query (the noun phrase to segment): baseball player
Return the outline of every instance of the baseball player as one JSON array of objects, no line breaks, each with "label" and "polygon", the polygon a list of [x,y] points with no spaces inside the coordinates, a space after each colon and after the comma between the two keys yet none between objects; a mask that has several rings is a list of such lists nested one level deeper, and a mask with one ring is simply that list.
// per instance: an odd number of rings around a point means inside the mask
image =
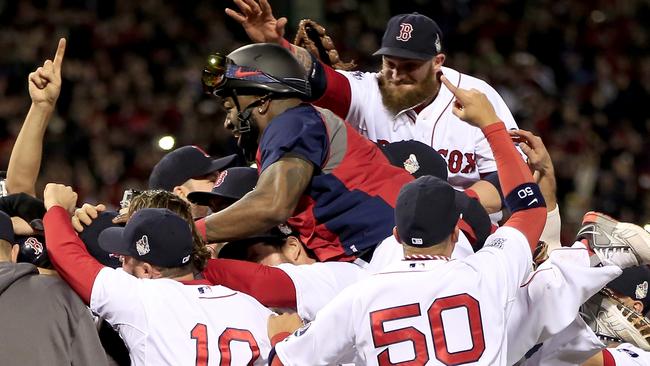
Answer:
[{"label": "baseball player", "polygon": [[123,269],[104,267],[88,254],[71,225],[69,215],[74,209],[77,197],[70,187],[49,183],[43,195],[47,211],[44,221],[51,259],[61,275],[90,307],[117,329],[129,348],[132,364],[207,365],[213,363],[263,365],[270,347],[267,326],[271,312],[249,296],[221,286],[211,286],[204,281],[195,279],[193,272],[203,268],[195,266],[197,251],[192,248],[202,245],[194,240],[190,223],[167,209],[144,208],[134,213],[125,227],[110,228],[103,231],[99,238],[100,246],[106,251],[123,255]]},{"label": "baseball player", "polygon": [[321,261],[334,260],[350,261],[363,256],[370,256],[373,248],[382,240],[389,236],[394,222],[393,209],[399,188],[414,178],[405,171],[392,166],[374,144],[361,136],[349,124],[329,111],[302,102],[310,96],[310,87],[303,68],[287,50],[275,44],[253,44],[236,49],[226,57],[215,55],[210,57],[203,76],[204,85],[208,92],[223,98],[228,114],[225,123],[233,132],[246,156],[257,161],[259,179],[255,190],[227,208],[206,218],[206,234],[209,242],[218,242],[249,237],[265,231],[276,225],[287,222],[298,231],[304,243]]},{"label": "baseball player", "polygon": [[0,328],[0,357],[3,365],[107,365],[106,356],[98,337],[90,312],[64,282],[56,276],[40,276],[35,266],[27,263],[17,263],[10,258],[14,240],[14,232],[11,220],[7,214],[0,212],[0,310]]},{"label": "baseball player", "polygon": [[[374,55],[382,56],[382,66],[380,72],[368,72],[335,70],[317,59],[302,47],[289,44],[283,37],[286,18],[274,19],[268,0],[235,0],[240,12],[226,8],[227,14],[242,25],[253,42],[271,42],[281,44],[289,49],[308,71],[312,92],[311,100],[317,105],[329,109],[352,124],[361,133],[372,141],[386,141],[417,140],[433,147],[447,160],[449,175],[448,181],[457,189],[471,189],[490,213],[501,210],[501,200],[497,191],[498,183],[494,158],[487,142],[480,130],[459,120],[452,112],[453,93],[439,81],[439,77],[443,73],[455,87],[478,90],[484,93],[493,105],[497,115],[505,124],[507,129],[516,129],[517,125],[505,103],[495,90],[483,81],[443,66],[446,57],[443,51],[441,30],[432,19],[417,13],[396,15],[390,19],[383,37],[381,47]],[[321,42],[331,44],[331,40],[327,37]],[[492,183],[477,183],[481,178]],[[325,49],[330,54],[337,51]],[[324,29],[320,27],[319,31],[324,35]]]},{"label": "baseball player", "polygon": [[401,190],[396,208],[396,223],[395,234],[404,245],[405,260],[376,275],[349,287],[322,310],[311,324],[296,332],[296,336],[277,344],[269,358],[274,365],[331,364],[354,346],[366,364],[379,365],[404,362],[416,364],[445,365],[477,362],[481,364],[506,365],[507,340],[506,331],[512,300],[531,268],[531,248],[535,247],[543,228],[546,216],[543,197],[534,183],[530,172],[513,145],[503,123],[500,123],[486,96],[477,91],[455,90],[456,100],[453,109],[459,117],[481,128],[496,156],[500,181],[506,195],[506,202],[513,214],[506,224],[489,237],[484,248],[462,260],[449,260],[458,232],[454,190],[448,183],[437,178],[426,176],[408,184]]},{"label": "baseball player", "polygon": [[[148,187],[150,189],[163,189],[172,192],[187,201],[187,196],[193,192],[209,192],[213,186],[220,172],[230,167],[237,166],[237,155],[230,155],[222,158],[214,159],[197,146],[189,145],[174,150],[166,154],[154,167],[150,173]],[[208,207],[192,204],[192,210],[194,218],[202,218],[208,214]]]}]

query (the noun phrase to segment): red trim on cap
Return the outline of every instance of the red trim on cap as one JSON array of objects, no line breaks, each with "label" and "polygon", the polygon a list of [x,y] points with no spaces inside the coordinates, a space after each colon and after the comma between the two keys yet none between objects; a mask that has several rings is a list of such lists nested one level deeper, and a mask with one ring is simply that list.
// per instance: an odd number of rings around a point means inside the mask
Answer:
[{"label": "red trim on cap", "polygon": [[195,145],[192,145],[190,146],[198,150],[204,155],[205,155],[205,157],[211,158],[211,156],[201,148],[200,147]]}]

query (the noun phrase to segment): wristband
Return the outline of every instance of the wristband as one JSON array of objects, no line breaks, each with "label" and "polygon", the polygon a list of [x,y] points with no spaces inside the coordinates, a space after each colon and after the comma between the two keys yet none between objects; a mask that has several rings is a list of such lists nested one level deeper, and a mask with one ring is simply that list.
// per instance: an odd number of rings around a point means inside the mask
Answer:
[{"label": "wristband", "polygon": [[545,207],[545,201],[538,185],[534,183],[530,182],[528,183],[524,183],[514,188],[505,198],[505,203],[509,210],[514,213],[520,210],[530,209],[540,207]]}]

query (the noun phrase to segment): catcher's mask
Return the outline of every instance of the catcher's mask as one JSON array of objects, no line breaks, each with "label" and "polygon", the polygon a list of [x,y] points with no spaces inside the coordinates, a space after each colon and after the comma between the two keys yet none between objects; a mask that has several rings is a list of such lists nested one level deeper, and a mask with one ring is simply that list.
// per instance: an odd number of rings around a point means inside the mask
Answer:
[{"label": "catcher's mask", "polygon": [[[217,53],[210,55],[204,68],[202,78],[202,84],[205,92],[221,98],[231,97],[238,111],[237,120],[232,122],[233,133],[240,135],[240,146],[244,151],[244,155],[249,161],[253,161],[256,153],[259,134],[259,128],[252,115],[253,109],[270,99],[292,98],[307,99],[311,96],[311,90],[305,70],[289,51],[278,45],[272,44],[254,44],[239,48],[227,56]],[[251,95],[260,96],[257,100],[241,109],[237,95]]]}]

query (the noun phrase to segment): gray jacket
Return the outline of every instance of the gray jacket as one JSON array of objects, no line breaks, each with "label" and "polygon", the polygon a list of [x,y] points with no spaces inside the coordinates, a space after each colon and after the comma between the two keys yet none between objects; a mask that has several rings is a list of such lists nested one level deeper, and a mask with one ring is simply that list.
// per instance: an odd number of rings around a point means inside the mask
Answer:
[{"label": "gray jacket", "polygon": [[7,366],[16,365],[107,365],[107,359],[98,337],[97,331],[89,310],[63,280],[57,277],[38,274],[36,267],[26,263],[18,263],[0,262],[0,363]]}]

